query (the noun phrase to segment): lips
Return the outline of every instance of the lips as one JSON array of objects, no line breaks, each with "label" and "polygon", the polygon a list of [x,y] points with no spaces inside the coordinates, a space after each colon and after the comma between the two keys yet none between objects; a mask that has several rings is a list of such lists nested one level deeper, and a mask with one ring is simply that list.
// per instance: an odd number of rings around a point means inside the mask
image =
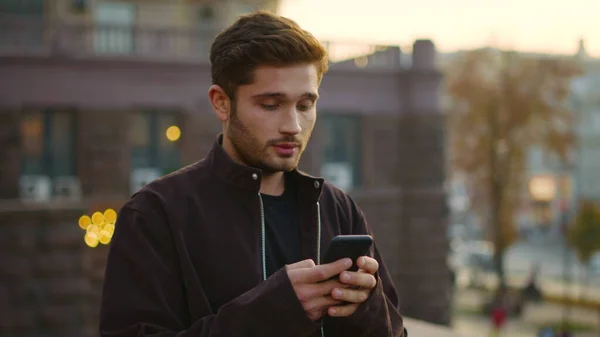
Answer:
[{"label": "lips", "polygon": [[294,154],[299,147],[299,144],[293,143],[277,143],[279,144],[274,144],[273,146],[278,154],[281,156],[288,157]]},{"label": "lips", "polygon": [[279,143],[274,145],[275,147],[286,148],[294,148],[299,147],[299,144],[293,143]]}]

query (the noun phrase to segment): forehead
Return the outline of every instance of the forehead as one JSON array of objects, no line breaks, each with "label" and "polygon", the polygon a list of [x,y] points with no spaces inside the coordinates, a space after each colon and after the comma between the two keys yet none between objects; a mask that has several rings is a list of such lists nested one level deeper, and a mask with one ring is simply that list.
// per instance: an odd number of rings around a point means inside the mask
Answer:
[{"label": "forehead", "polygon": [[318,73],[316,65],[312,64],[299,64],[279,67],[269,66],[260,66],[255,69],[252,83],[247,85],[243,85],[239,87],[240,94],[246,94],[251,96],[267,92],[279,93],[291,97],[300,96],[309,93],[317,94],[319,85]]}]

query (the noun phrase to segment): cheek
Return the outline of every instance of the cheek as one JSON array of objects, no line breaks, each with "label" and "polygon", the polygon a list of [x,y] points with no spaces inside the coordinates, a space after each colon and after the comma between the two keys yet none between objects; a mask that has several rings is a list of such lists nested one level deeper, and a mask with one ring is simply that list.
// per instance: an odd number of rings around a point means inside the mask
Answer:
[{"label": "cheek", "polygon": [[236,113],[236,118],[239,122],[239,123],[243,125],[246,130],[254,134],[260,133],[261,126],[264,126],[266,121],[260,112],[253,109],[248,109],[250,108],[243,109],[239,107]]},{"label": "cheek", "polygon": [[302,126],[303,133],[307,133],[311,131],[314,127],[316,120],[316,113],[305,113],[307,114],[302,114],[300,118],[301,128]]}]

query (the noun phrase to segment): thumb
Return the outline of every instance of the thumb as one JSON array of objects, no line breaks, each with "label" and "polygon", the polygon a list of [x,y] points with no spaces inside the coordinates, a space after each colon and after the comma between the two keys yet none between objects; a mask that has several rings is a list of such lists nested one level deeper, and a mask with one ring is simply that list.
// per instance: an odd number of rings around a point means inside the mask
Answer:
[{"label": "thumb", "polygon": [[308,268],[315,267],[315,262],[311,259],[307,259],[294,263],[295,264],[286,265],[286,270],[291,270],[304,268]]}]

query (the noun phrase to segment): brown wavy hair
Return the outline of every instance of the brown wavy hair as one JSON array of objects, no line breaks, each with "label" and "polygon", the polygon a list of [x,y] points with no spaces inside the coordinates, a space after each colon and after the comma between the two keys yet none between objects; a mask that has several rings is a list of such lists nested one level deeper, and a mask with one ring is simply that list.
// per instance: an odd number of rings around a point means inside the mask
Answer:
[{"label": "brown wavy hair", "polygon": [[222,88],[233,101],[238,86],[252,83],[254,70],[259,66],[284,66],[305,63],[312,63],[316,64],[320,82],[328,67],[327,51],[319,41],[310,33],[302,28],[293,20],[265,11],[260,10],[239,17],[234,24],[220,33],[216,38],[211,47],[210,54],[212,82]]}]

